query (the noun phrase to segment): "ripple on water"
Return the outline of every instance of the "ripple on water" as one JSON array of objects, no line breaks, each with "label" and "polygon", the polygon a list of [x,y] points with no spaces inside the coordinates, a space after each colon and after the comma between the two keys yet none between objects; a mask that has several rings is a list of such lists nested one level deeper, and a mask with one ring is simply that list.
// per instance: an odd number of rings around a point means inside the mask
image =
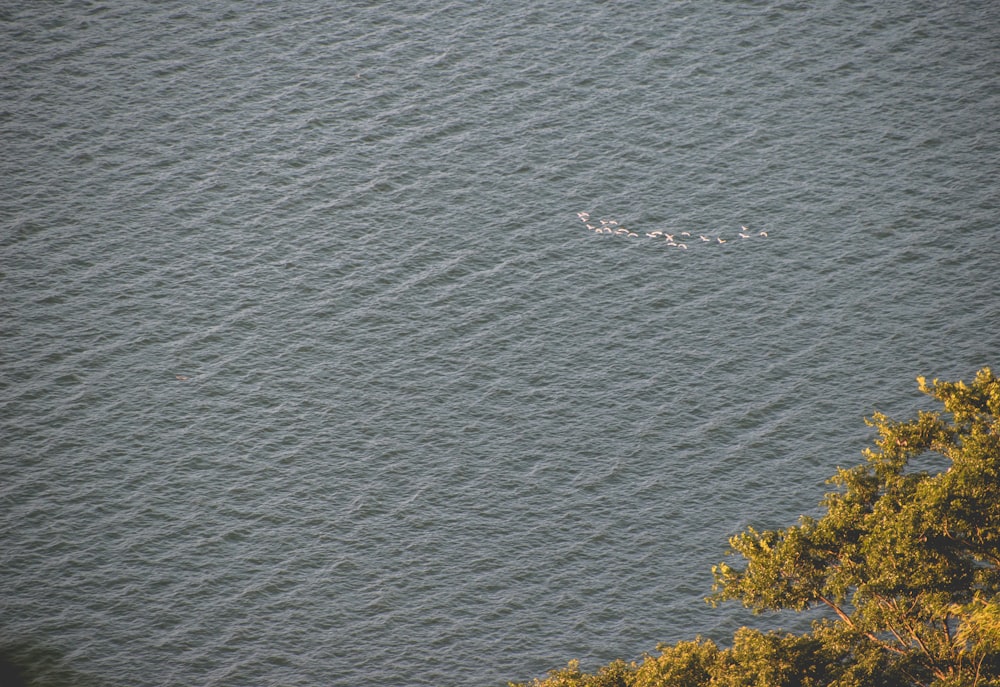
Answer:
[{"label": "ripple on water", "polygon": [[[975,26],[989,22],[995,10],[879,8],[752,9],[735,16],[698,6],[564,8],[542,2],[525,13],[492,6],[453,7],[430,1],[395,10],[318,9],[306,1],[271,9],[92,7],[60,13],[32,5],[9,14],[5,179],[0,396],[2,432],[4,633],[27,647],[32,670],[105,684],[486,684],[538,675],[577,656],[588,667],[701,633],[721,641],[750,619],[737,608],[709,609],[702,602],[727,536],[747,526],[779,526],[814,510],[833,468],[855,462],[870,435],[860,418],[878,409],[904,416],[921,406],[912,377],[966,378],[998,352],[994,184],[996,64]],[[630,229],[636,236],[598,235],[574,214],[582,210]],[[655,230],[683,238],[687,251],[645,234]]]}]

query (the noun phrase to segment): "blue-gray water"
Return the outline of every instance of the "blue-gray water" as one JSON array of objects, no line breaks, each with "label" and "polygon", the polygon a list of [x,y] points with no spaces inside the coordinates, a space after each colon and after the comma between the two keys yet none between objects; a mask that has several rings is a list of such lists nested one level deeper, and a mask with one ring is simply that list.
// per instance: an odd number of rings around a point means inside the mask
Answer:
[{"label": "blue-gray water", "polygon": [[[5,3],[0,13],[0,363],[0,634],[45,677],[110,685],[492,685],[542,674],[576,656],[588,668],[700,633],[723,641],[751,618],[740,607],[703,604],[728,536],[748,524],[776,527],[814,509],[834,468],[859,462],[871,435],[862,418],[879,409],[904,417],[925,406],[913,377],[968,378],[982,365],[1000,365],[1000,164],[1000,5],[994,2],[785,3],[521,2],[324,3],[296,0],[280,3]],[[635,238],[592,232],[576,214],[632,228]],[[687,251],[645,233],[671,232]]]}]

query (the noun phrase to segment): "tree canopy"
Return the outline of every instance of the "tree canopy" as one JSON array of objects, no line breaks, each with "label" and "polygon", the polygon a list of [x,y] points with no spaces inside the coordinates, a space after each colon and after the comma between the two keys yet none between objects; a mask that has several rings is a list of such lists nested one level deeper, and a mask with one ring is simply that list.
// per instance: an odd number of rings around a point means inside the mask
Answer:
[{"label": "tree canopy", "polygon": [[727,649],[703,638],[658,647],[659,655],[648,655],[640,662],[616,661],[588,675],[574,662],[531,684],[535,687],[724,687],[914,685],[930,687],[1000,687],[1000,380],[984,367],[971,383],[917,380],[920,391],[939,401],[944,410],[919,413],[915,419],[897,422],[878,412],[866,422],[878,431],[874,447],[864,450],[864,464],[838,471],[829,481],[837,488],[821,500],[821,517],[804,517],[786,529],[758,531],[751,527],[731,538],[729,554],[742,560],[714,565],[713,605],[734,599],[755,612],[828,608],[830,618],[814,622],[811,631],[802,635],[740,629]]}]

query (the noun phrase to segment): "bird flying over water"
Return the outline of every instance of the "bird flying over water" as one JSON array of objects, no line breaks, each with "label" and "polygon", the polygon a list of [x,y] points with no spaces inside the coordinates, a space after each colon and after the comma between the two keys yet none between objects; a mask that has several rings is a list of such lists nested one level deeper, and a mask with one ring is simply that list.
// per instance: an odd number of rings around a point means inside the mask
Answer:
[{"label": "bird flying over water", "polygon": [[[599,219],[599,225],[590,223],[590,213],[585,211],[575,213],[588,229],[600,234],[611,234],[624,237],[635,238],[643,234],[649,238],[663,238],[667,246],[687,250],[688,245],[679,241],[674,237],[681,237],[686,238],[694,236],[690,231],[680,231],[675,234],[669,233],[665,230],[655,230],[647,232],[634,231],[623,226],[616,220],[608,218]],[[719,235],[711,236],[698,233],[697,238],[704,243],[712,243],[725,244],[728,240]],[[745,225],[741,225],[737,235],[741,240],[754,237],[754,232]],[[768,231],[757,231],[756,235],[762,237],[768,237]]]}]

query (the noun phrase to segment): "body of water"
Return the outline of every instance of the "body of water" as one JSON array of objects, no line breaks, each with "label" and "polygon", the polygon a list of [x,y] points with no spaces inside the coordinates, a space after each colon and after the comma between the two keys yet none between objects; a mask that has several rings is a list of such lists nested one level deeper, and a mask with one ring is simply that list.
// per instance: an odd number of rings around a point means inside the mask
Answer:
[{"label": "body of water", "polygon": [[[784,526],[815,509],[835,468],[857,463],[872,434],[862,419],[877,409],[904,418],[927,406],[913,378],[968,379],[1000,354],[1000,7],[995,3],[701,2],[325,3],[297,0],[280,3],[29,3],[0,10],[0,428],[0,627],[7,651],[47,682],[104,685],[502,685],[580,659],[586,668],[700,634],[723,642],[752,617],[738,606],[707,607],[712,568],[741,528]],[[780,616],[765,623],[801,629],[804,619]]]}]

